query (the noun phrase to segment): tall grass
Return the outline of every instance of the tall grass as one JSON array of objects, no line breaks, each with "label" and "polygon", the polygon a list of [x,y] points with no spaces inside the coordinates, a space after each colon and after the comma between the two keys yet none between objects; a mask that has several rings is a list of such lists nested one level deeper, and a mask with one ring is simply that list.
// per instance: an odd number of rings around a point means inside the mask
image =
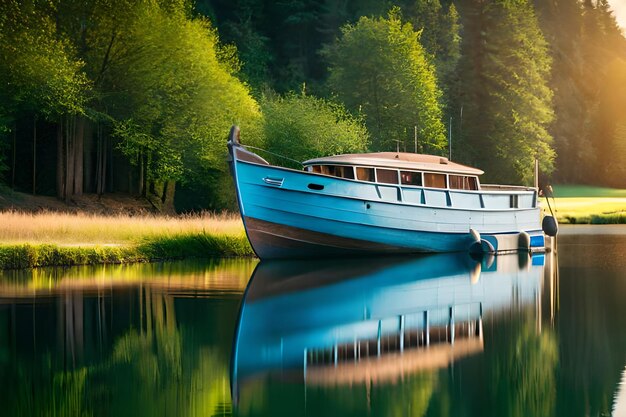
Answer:
[{"label": "tall grass", "polygon": [[12,211],[0,213],[0,269],[10,269],[46,266],[64,266],[140,262],[175,259],[244,256],[254,255],[245,235],[240,216],[233,214],[202,214],[177,217],[141,216],[118,215],[108,216],[85,214],[45,213],[34,214]]},{"label": "tall grass", "polygon": [[147,240],[167,237],[197,235],[226,236],[239,236],[244,234],[243,226],[239,214],[201,214],[172,217],[158,216],[139,216],[121,215],[107,216],[88,214],[77,214],[46,212],[33,214],[14,211],[0,212],[0,242],[11,243],[49,244],[54,243],[64,245],[105,245],[138,244]]}]

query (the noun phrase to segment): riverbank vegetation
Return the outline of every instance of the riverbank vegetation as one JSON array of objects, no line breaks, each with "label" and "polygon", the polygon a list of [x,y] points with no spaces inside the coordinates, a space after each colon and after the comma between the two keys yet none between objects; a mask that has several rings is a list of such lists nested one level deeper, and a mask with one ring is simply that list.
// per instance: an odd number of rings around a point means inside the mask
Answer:
[{"label": "riverbank vegetation", "polygon": [[142,196],[161,212],[237,209],[225,162],[225,139],[231,123],[241,125],[243,142],[299,159],[334,153],[401,149],[446,154],[451,147],[453,160],[485,169],[485,182],[531,183],[535,157],[540,161],[543,182],[601,184],[621,188],[625,186],[626,41],[606,0],[579,1],[475,0],[304,1],[288,3],[263,0],[161,0],[146,2],[123,0],[79,0],[26,1],[9,0],[0,3],[0,181],[16,191],[55,196],[68,202],[86,192],[101,195],[114,192]]},{"label": "riverbank vegetation", "polygon": [[106,216],[80,213],[75,214],[50,212],[38,213],[26,213],[14,211],[0,212],[0,242],[9,243],[30,243],[35,244],[50,243],[64,245],[81,245],[85,244],[114,245],[134,244],[160,237],[175,237],[187,235],[202,234],[234,236],[244,233],[241,219],[238,214],[203,214],[176,216],[165,216],[145,215],[141,216],[119,215]]},{"label": "riverbank vegetation", "polygon": [[[555,200],[550,199],[550,203],[559,223],[578,224],[626,224],[626,189],[614,189],[598,187],[584,186],[553,186]],[[542,205],[545,213],[549,213],[548,205],[544,198]]]},{"label": "riverbank vegetation", "polygon": [[180,217],[148,216],[129,216],[125,215],[107,216],[54,213],[32,214],[13,212],[0,212],[0,263],[0,269],[24,268],[56,265],[63,266],[109,263],[145,262],[187,258],[253,256],[239,217],[231,214],[213,215],[191,215]]}]

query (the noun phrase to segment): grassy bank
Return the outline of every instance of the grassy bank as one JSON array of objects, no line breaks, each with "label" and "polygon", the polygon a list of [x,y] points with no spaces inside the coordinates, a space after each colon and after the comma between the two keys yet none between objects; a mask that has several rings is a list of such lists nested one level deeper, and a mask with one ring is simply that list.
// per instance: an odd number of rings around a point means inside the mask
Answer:
[{"label": "grassy bank", "polygon": [[[550,202],[559,222],[571,224],[626,224],[626,190],[605,188],[588,186],[554,186],[555,205],[550,199]],[[548,212],[548,206],[544,199],[541,204],[545,212]]]},{"label": "grassy bank", "polygon": [[246,256],[254,256],[247,240],[239,217],[234,215],[198,215],[181,217],[133,216],[107,216],[54,213],[32,214],[16,212],[5,212],[0,214],[0,269],[19,268],[59,265],[65,266],[108,263],[146,262],[171,259]]}]

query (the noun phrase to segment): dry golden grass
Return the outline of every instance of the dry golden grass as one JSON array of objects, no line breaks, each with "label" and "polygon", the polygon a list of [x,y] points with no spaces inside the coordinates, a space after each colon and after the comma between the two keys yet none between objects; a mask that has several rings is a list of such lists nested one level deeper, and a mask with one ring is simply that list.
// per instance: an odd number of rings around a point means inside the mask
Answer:
[{"label": "dry golden grass", "polygon": [[244,232],[239,214],[205,214],[170,217],[160,216],[136,216],[122,215],[108,216],[88,214],[71,214],[50,212],[33,214],[14,211],[0,212],[0,243],[51,243],[65,245],[106,245],[135,244],[147,239],[195,234],[224,235],[241,236]]}]

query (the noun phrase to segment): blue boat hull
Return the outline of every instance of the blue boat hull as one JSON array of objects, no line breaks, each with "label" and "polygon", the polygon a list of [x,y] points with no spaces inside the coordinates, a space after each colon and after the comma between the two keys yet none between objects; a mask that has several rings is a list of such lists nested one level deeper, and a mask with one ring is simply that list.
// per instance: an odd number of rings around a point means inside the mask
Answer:
[{"label": "blue boat hull", "polygon": [[[240,209],[248,237],[255,252],[261,259],[326,257],[331,256],[467,251],[476,240],[476,234],[471,234],[470,229],[474,230],[497,251],[502,244],[502,236],[510,235],[516,238],[522,230],[530,235],[530,246],[543,247],[543,235],[539,223],[539,207],[531,207],[530,194],[527,208],[497,208],[503,201],[508,205],[508,195],[456,192],[452,190],[417,189],[360,182],[268,165],[254,159],[255,155],[238,147],[231,147],[231,170],[235,181]],[[495,208],[484,208],[485,204],[493,204]]]}]

